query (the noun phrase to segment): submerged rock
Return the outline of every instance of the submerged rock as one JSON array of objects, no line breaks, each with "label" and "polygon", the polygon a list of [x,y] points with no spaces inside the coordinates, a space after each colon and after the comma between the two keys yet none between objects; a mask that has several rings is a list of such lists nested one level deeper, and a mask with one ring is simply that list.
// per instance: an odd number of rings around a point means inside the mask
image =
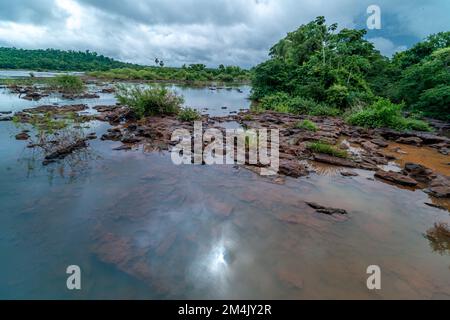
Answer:
[{"label": "submerged rock", "polygon": [[31,137],[27,134],[29,133],[23,132],[20,133],[15,136],[16,140],[27,140]]},{"label": "submerged rock", "polygon": [[311,202],[307,202],[308,205],[312,208],[316,210],[317,212],[322,213],[328,215],[340,214],[341,215],[346,215],[349,213],[346,211],[347,210],[328,207],[323,206],[316,203]]}]

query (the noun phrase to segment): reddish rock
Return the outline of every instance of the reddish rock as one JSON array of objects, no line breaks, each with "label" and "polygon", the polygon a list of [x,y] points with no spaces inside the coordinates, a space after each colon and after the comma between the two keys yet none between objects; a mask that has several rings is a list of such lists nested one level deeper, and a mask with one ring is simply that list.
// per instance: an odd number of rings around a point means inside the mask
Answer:
[{"label": "reddish rock", "polygon": [[322,154],[316,154],[315,153],[314,158],[315,161],[329,164],[337,166],[356,168],[357,166],[355,163],[347,159],[335,157],[333,156]]},{"label": "reddish rock", "polygon": [[392,171],[386,172],[388,171],[378,170],[380,171],[376,172],[375,177],[386,181],[405,186],[414,187],[418,185],[417,181],[411,178],[400,173],[397,173]]},{"label": "reddish rock", "polygon": [[296,159],[291,160],[287,159],[280,159],[280,162],[279,173],[288,176],[296,178],[298,178],[302,176],[306,176],[308,173],[304,165],[303,165]]},{"label": "reddish rock", "polygon": [[396,142],[402,144],[412,145],[417,146],[421,146],[423,142],[423,140],[417,137],[410,137],[404,138],[406,137],[402,137],[398,139],[397,138]]},{"label": "reddish rock", "polygon": [[22,132],[20,133],[15,136],[16,140],[27,140],[31,137],[25,132]]}]

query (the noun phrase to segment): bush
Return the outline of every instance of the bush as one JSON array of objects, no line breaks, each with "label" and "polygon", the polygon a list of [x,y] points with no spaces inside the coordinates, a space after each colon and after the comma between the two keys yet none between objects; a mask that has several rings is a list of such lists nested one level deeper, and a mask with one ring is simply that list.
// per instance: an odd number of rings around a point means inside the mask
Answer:
[{"label": "bush", "polygon": [[350,124],[370,128],[391,128],[397,130],[410,130],[431,131],[430,127],[424,122],[420,120],[408,118],[404,118],[402,115],[402,111],[403,105],[395,104],[386,99],[380,99],[371,106],[349,116],[347,120]]},{"label": "bush", "polygon": [[308,149],[312,151],[312,152],[326,154],[337,157],[342,158],[348,158],[348,154],[347,152],[343,150],[339,150],[336,148],[326,143],[320,142],[313,142],[315,143],[311,143],[308,145]]},{"label": "bush", "polygon": [[184,108],[179,112],[178,117],[179,120],[189,122],[195,121],[201,119],[201,115],[197,110],[190,108]]},{"label": "bush", "polygon": [[183,97],[179,96],[165,88],[158,88],[160,87],[143,89],[137,86],[132,87],[121,85],[117,87],[116,97],[120,104],[129,106],[136,114],[140,118],[147,116],[162,115],[169,115],[178,114],[184,101]]},{"label": "bush", "polygon": [[68,75],[59,75],[52,79],[51,81],[51,85],[58,90],[67,93],[73,94],[80,93],[84,91],[85,87],[83,82],[79,77],[66,74]]},{"label": "bush", "polygon": [[318,129],[316,125],[316,124],[311,121],[307,120],[305,120],[305,121],[297,123],[296,126],[297,129],[304,129],[304,130],[316,132]]}]

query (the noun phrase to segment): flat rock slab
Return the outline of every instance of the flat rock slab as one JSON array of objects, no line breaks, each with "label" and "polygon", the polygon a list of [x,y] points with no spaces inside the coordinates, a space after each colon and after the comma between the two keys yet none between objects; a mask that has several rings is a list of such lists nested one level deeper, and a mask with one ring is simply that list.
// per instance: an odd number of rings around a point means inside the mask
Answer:
[{"label": "flat rock slab", "polygon": [[352,168],[356,168],[357,166],[355,163],[349,160],[332,156],[324,154],[316,154],[315,153],[314,158],[315,161],[329,164],[337,166],[347,167]]},{"label": "flat rock slab", "polygon": [[417,181],[411,178],[400,173],[395,172],[391,171],[387,172],[387,171],[380,170],[375,173],[375,177],[386,181],[392,182],[392,183],[410,187],[414,187],[418,185]]}]

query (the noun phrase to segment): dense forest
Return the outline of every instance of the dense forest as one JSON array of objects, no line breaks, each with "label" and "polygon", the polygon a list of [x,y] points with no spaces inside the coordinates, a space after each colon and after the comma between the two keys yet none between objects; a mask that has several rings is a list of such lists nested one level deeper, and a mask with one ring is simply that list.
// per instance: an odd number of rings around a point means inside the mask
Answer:
[{"label": "dense forest", "polygon": [[410,112],[412,118],[420,118],[425,115],[450,121],[450,31],[430,36],[407,51],[396,54],[392,59],[382,56],[369,41],[365,40],[366,30],[338,29],[337,24],[327,25],[324,17],[319,17],[314,21],[303,25],[273,46],[270,52],[270,59],[257,66],[253,71],[253,98],[260,101],[261,108],[272,109],[285,112],[306,113],[321,115],[348,115],[349,120],[355,124],[370,126],[388,126],[409,129],[417,123],[412,120],[408,123],[390,123],[393,118],[400,119],[400,113]]},{"label": "dense forest", "polygon": [[166,67],[147,67],[138,69],[128,68],[123,68],[106,71],[97,71],[89,73],[90,76],[107,79],[130,80],[165,81],[165,80],[186,82],[189,83],[206,83],[213,82],[240,83],[250,81],[250,72],[237,66],[227,66],[221,65],[217,68],[208,68],[203,64],[192,64],[188,66],[185,65],[180,68]]},{"label": "dense forest", "polygon": [[120,62],[108,57],[89,51],[82,52],[78,51],[64,51],[52,49],[40,50],[30,50],[11,48],[0,48],[0,68],[5,69],[26,69],[38,71],[42,70],[61,71],[85,71],[108,70],[116,68],[128,68],[139,67],[136,65]]}]

